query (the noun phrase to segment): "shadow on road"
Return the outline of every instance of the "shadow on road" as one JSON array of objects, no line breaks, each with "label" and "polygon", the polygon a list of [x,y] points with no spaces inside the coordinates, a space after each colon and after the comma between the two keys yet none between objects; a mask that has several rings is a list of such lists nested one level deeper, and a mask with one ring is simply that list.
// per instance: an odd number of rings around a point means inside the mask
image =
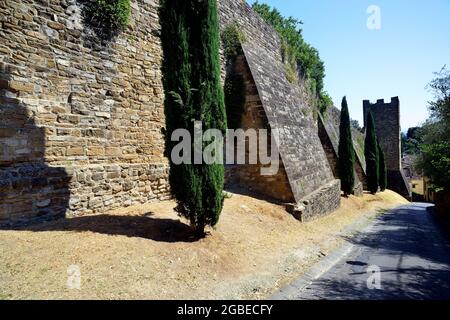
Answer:
[{"label": "shadow on road", "polygon": [[[354,236],[345,239],[355,246],[347,260],[337,264],[299,295],[303,298],[307,299],[392,300],[429,300],[450,299],[450,247],[429,212],[430,205],[422,204],[415,204],[394,209],[379,217],[371,228]],[[370,268],[375,266],[379,269],[380,273],[376,273],[380,280],[381,290],[369,289],[374,274]]]}]

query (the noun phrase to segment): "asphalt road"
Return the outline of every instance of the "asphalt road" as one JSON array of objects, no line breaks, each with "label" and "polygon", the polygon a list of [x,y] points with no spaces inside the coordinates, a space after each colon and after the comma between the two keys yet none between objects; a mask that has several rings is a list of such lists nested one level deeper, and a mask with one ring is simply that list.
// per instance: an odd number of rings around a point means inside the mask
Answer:
[{"label": "asphalt road", "polygon": [[450,247],[427,209],[430,205],[417,203],[394,209],[376,219],[375,223],[364,231],[354,237],[347,239],[351,243],[349,252],[327,271],[317,278],[312,280],[305,285],[303,280],[303,285],[295,291],[295,283],[290,289],[290,296],[285,296],[286,299],[309,300],[319,299],[334,300],[348,299],[353,300],[369,299],[374,300],[411,300],[450,299]]}]

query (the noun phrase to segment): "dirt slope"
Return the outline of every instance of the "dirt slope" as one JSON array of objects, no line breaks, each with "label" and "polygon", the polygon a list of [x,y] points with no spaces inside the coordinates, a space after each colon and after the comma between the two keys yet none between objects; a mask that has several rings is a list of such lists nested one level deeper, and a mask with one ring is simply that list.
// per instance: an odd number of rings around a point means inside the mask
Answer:
[{"label": "dirt slope", "polygon": [[[22,230],[12,230],[0,231],[0,299],[183,299],[262,298],[303,271],[342,242],[339,232],[370,211],[406,203],[405,199],[389,190],[376,196],[366,195],[362,198],[343,199],[342,207],[330,216],[305,224],[299,223],[280,206],[243,195],[234,195],[226,201],[220,223],[205,240],[195,241],[191,238],[190,229],[173,211],[174,202],[170,201],[118,210],[107,215],[91,216],[53,222]],[[67,288],[68,266],[76,265],[81,273],[81,286],[80,290]]]}]

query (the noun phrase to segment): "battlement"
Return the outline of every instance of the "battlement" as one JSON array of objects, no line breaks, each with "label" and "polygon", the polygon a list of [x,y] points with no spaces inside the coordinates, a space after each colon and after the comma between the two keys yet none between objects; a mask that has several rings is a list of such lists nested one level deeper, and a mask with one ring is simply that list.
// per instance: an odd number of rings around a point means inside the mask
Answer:
[{"label": "battlement", "polygon": [[[400,108],[400,102],[399,97],[392,97],[390,102],[385,102],[384,99],[378,99],[376,103],[372,103],[368,100],[363,100],[364,127],[367,127],[367,121],[369,110],[374,118],[377,137],[380,145],[385,155],[387,169],[388,171],[388,180],[393,180],[388,182],[390,188],[406,196],[410,193],[407,182],[405,181],[395,181],[403,178],[397,173],[402,171],[401,156],[401,143]],[[400,188],[397,186],[403,186]]]},{"label": "battlement", "polygon": [[389,108],[391,109],[393,108],[397,108],[399,112],[400,102],[399,97],[392,97],[390,102],[385,102],[385,100],[383,99],[378,99],[375,103],[371,103],[370,100],[365,100],[363,101],[364,115],[364,125],[366,122],[366,118],[367,112],[366,112],[369,108],[373,109],[378,108],[376,109],[381,108],[385,110]]}]

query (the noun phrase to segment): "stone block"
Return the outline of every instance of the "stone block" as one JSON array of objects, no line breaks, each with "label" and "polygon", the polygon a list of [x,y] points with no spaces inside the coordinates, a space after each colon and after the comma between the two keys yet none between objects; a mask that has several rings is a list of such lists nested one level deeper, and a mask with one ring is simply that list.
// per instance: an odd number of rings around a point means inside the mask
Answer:
[{"label": "stone block", "polygon": [[85,147],[68,147],[67,150],[66,155],[69,156],[83,156],[85,151],[84,148]]}]

